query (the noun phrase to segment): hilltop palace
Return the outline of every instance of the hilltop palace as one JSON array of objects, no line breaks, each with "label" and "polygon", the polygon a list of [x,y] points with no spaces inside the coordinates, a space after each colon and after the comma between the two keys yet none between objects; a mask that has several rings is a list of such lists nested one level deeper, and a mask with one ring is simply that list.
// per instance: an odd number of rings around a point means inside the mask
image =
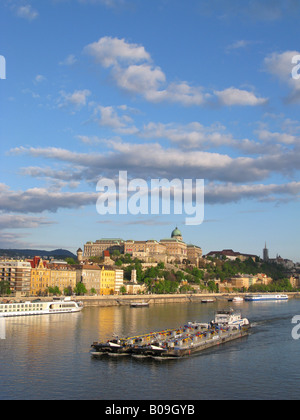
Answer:
[{"label": "hilltop palace", "polygon": [[171,234],[171,238],[163,239],[157,241],[152,239],[143,241],[125,240],[118,238],[113,239],[105,238],[97,240],[94,242],[89,241],[84,246],[84,251],[78,248],[77,255],[79,261],[83,259],[98,256],[104,256],[104,251],[108,251],[111,253],[118,251],[122,254],[130,254],[134,258],[142,259],[145,262],[164,262],[169,263],[176,262],[180,263],[189,262],[198,265],[198,261],[202,256],[202,249],[196,245],[186,244],[183,240],[180,230],[176,227]]}]

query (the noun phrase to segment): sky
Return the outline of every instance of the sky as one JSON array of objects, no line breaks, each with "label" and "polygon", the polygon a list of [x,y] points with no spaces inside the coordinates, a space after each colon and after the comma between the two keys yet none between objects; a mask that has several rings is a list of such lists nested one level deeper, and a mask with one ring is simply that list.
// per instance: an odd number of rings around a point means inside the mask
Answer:
[{"label": "sky", "polygon": [[[0,175],[0,248],[65,249],[75,252],[87,242],[103,238],[116,238],[140,240],[169,238],[176,225],[181,230],[184,242],[202,247],[204,254],[214,250],[230,249],[261,256],[266,241],[270,258],[281,257],[300,262],[299,207],[300,187],[299,173],[300,165],[300,4],[298,0],[191,0],[187,1],[169,0],[1,0],[0,5]],[[188,225],[184,211],[177,214],[171,204],[169,213],[146,211],[135,214],[108,210],[107,214],[99,214],[97,204],[101,193],[98,182],[105,179],[114,182],[118,194],[120,171],[127,174],[128,182],[141,180],[150,187],[147,194],[151,195],[151,179],[191,180],[194,194],[196,180],[204,180],[204,218],[202,224]],[[104,191],[111,198],[114,191]]]}]

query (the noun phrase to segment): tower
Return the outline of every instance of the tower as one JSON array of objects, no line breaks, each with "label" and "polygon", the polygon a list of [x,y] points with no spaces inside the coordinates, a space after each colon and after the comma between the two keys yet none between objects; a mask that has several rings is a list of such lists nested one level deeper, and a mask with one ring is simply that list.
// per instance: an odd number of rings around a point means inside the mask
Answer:
[{"label": "tower", "polygon": [[263,259],[264,261],[268,261],[269,259],[269,255],[266,243],[265,244],[265,248],[263,250]]},{"label": "tower", "polygon": [[78,262],[82,262],[83,258],[83,252],[81,248],[80,247],[77,251],[77,256]]}]

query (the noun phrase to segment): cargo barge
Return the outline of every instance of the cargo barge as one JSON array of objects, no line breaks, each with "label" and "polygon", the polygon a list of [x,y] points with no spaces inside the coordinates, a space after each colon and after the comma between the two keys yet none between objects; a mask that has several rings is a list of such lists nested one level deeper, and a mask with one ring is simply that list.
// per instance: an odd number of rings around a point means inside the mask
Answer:
[{"label": "cargo barge", "polygon": [[91,353],[92,357],[99,357],[105,355],[119,356],[122,355],[130,355],[135,357],[174,358],[187,356],[201,351],[248,335],[250,326],[248,319],[242,318],[240,313],[237,313],[232,310],[226,311],[219,311],[215,314],[215,318],[210,323],[190,322],[179,328],[160,331],[132,337],[122,338],[115,337],[115,338],[106,342],[93,342]]}]

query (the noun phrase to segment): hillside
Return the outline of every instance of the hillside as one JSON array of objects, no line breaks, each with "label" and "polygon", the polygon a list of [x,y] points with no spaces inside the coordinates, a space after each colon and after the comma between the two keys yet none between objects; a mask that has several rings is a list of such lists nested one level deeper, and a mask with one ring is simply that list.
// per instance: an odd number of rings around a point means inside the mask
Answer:
[{"label": "hillside", "polygon": [[34,249],[0,249],[0,256],[6,256],[12,258],[32,258],[35,256],[39,256],[47,258],[55,258],[59,259],[72,258],[77,259],[76,255],[67,250],[63,249],[58,249],[51,251],[42,250]]}]

